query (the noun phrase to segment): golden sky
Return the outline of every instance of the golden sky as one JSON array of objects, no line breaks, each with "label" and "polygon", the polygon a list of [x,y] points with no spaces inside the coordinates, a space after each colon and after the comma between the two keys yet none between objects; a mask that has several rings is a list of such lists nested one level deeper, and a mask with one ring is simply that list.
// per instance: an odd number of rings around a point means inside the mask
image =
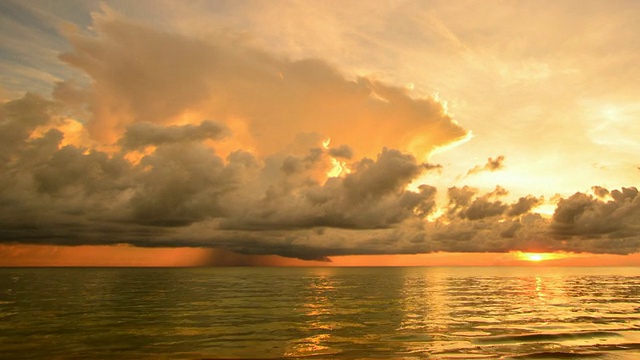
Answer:
[{"label": "golden sky", "polygon": [[[359,264],[424,265],[516,265],[523,262],[568,265],[639,265],[640,239],[640,120],[640,42],[640,4],[634,1],[207,1],[9,1],[0,3],[0,265],[127,265],[134,266]],[[521,254],[544,253],[542,257]]]}]

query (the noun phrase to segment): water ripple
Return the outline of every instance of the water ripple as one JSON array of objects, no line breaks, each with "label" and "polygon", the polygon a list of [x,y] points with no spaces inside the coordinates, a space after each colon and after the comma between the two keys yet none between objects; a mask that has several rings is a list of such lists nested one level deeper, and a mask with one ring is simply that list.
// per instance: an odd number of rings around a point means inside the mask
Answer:
[{"label": "water ripple", "polygon": [[521,269],[408,268],[217,268],[213,269],[0,269],[0,350],[3,359],[95,358],[114,359],[301,358],[344,358],[463,359],[486,358],[551,359],[577,358],[640,359],[640,269]]}]

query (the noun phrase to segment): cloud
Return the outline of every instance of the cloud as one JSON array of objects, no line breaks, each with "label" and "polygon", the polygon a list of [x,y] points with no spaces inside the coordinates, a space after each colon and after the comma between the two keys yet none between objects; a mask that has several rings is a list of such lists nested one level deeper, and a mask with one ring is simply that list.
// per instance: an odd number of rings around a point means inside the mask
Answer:
[{"label": "cloud", "polygon": [[25,142],[34,130],[39,126],[49,123],[51,119],[54,103],[36,95],[28,93],[21,99],[2,104],[0,115],[0,159],[5,162],[9,161],[17,155],[19,151],[24,150]]},{"label": "cloud", "polygon": [[518,216],[527,213],[534,207],[542,203],[543,199],[529,195],[525,197],[520,197],[516,203],[511,205],[508,210],[506,214],[508,216]]},{"label": "cloud", "polygon": [[[270,154],[278,151],[299,133],[316,132],[339,144],[346,144],[360,156],[374,156],[384,146],[414,153],[420,160],[435,148],[465,137],[467,132],[447,115],[439,102],[431,98],[411,98],[404,87],[397,87],[366,77],[349,78],[334,67],[318,59],[287,60],[251,45],[241,37],[225,34],[210,37],[207,41],[164,32],[132,23],[107,10],[105,14],[95,17],[96,36],[74,33],[69,35],[74,50],[61,56],[62,60],[83,71],[92,79],[93,85],[85,90],[87,102],[84,106],[92,109],[87,128],[94,138],[104,142],[115,142],[132,123],[147,123],[161,125],[175,125],[205,118],[227,125],[233,131],[246,130],[243,146],[251,146],[261,154]],[[57,93],[64,94],[69,87],[63,83],[58,86]]]},{"label": "cloud", "polygon": [[353,156],[353,150],[347,145],[341,145],[340,147],[334,148],[329,149],[329,154],[334,157],[339,158],[343,158],[348,160],[352,158]]},{"label": "cloud", "polygon": [[188,124],[181,126],[174,125],[166,127],[160,126],[150,123],[136,123],[128,126],[124,135],[118,142],[121,147],[125,150],[131,150],[140,149],[152,145],[156,146],[164,144],[189,142],[196,141],[202,141],[207,139],[218,140],[223,138],[228,135],[228,129],[224,125],[213,122],[214,121],[204,120],[197,126]]},{"label": "cloud", "polygon": [[[430,168],[411,155],[392,149],[383,149],[374,159],[364,158],[349,163],[351,173],[331,178],[319,176],[331,165],[332,153],[311,141],[304,152],[294,145],[290,151],[262,157],[240,150],[221,158],[208,144],[209,137],[180,136],[171,138],[185,141],[154,141],[156,149],[132,164],[120,152],[110,153],[61,144],[64,133],[53,129],[37,137],[21,136],[2,163],[0,182],[0,240],[5,243],[58,244],[63,245],[126,243],[146,247],[209,247],[250,255],[278,255],[303,259],[327,261],[330,256],[354,254],[408,254],[441,251],[471,252],[532,251],[571,251],[603,253],[637,252],[639,239],[638,218],[638,192],[634,187],[609,191],[609,202],[580,193],[560,200],[553,220],[529,212],[542,199],[528,195],[512,203],[504,201],[506,190],[499,186],[486,194],[467,186],[449,188],[449,211],[444,215],[447,221],[425,221],[436,208],[436,188],[424,185],[412,192],[406,187]],[[56,104],[28,94],[22,99],[2,105],[1,125],[9,129],[18,122],[31,129],[56,121],[51,112]],[[170,133],[189,134],[188,127],[153,125]],[[301,136],[303,144],[317,137]]]},{"label": "cloud", "polygon": [[481,197],[476,199],[464,210],[459,212],[458,214],[461,218],[465,218],[471,220],[476,220],[498,215],[500,215],[506,210],[508,206],[499,201],[488,201],[485,197]]},{"label": "cloud", "polygon": [[478,165],[468,171],[466,176],[479,173],[479,172],[488,171],[493,172],[504,168],[503,161],[504,163],[504,156],[500,155],[494,159],[492,158],[488,158],[487,163],[482,166]]},{"label": "cloud", "polygon": [[[530,195],[509,201],[507,189],[499,186],[487,193],[468,186],[448,188],[448,203],[437,220],[437,191],[423,174],[443,166],[425,163],[425,154],[465,137],[467,132],[447,115],[439,102],[431,98],[412,98],[405,89],[365,77],[350,77],[320,59],[289,60],[252,46],[240,37],[218,35],[207,41],[164,32],[134,24],[112,14],[97,16],[94,35],[71,34],[72,51],[61,58],[86,73],[93,81],[87,85],[67,81],[58,84],[51,100],[32,94],[0,105],[0,242],[7,243],[81,245],[125,243],[145,247],[208,247],[249,255],[277,255],[325,261],[333,255],[362,254],[403,254],[449,251],[476,252],[522,250],[550,251],[637,252],[640,240],[638,192],[634,187],[611,191],[594,187],[597,198],[581,193],[560,200],[552,220],[530,212],[543,198]],[[67,143],[71,131],[63,125],[73,121],[89,130],[94,142]],[[505,156],[499,156],[468,172],[501,170]],[[327,139],[341,146],[328,147]]]},{"label": "cloud", "polygon": [[516,217],[527,213],[535,206],[541,203],[542,199],[529,195],[518,199],[518,201],[510,205],[498,200],[493,201],[490,199],[506,196],[509,192],[499,185],[492,191],[481,196],[476,196],[479,190],[465,186],[461,188],[455,187],[449,188],[449,217],[456,217],[471,220],[477,220],[489,217],[497,216]]},{"label": "cloud", "polygon": [[[612,246],[608,251],[626,253],[637,249],[640,243],[640,198],[638,190],[634,187],[610,191],[611,200],[607,201],[579,192],[559,202],[553,217],[551,228],[553,234],[559,238],[580,239],[580,241],[591,245],[587,248]],[[583,240],[597,240],[589,242]]]},{"label": "cloud", "polygon": [[[1,241],[68,245],[128,243],[140,246],[197,246],[229,248],[246,253],[259,253],[322,259],[324,251],[316,243],[295,245],[290,242],[308,231],[320,238],[326,229],[373,229],[392,228],[412,219],[422,219],[432,211],[435,203],[435,188],[423,185],[416,191],[406,190],[407,186],[430,166],[421,163],[412,155],[384,148],[375,159],[364,158],[350,163],[351,172],[342,177],[326,178],[325,174],[335,153],[309,143],[306,153],[296,150],[299,144],[284,152],[261,158],[242,150],[233,152],[222,159],[206,141],[221,141],[222,127],[206,121],[199,125],[167,126],[145,123],[132,124],[118,142],[124,151],[111,153],[70,145],[62,145],[65,134],[54,128],[41,135],[33,135],[37,127],[54,125],[56,117],[51,112],[58,104],[29,94],[22,99],[3,104],[0,123],[4,129],[17,129],[3,162],[0,192]],[[126,159],[126,149],[142,147],[153,144],[154,150],[134,164]],[[299,140],[305,142],[317,137],[302,136]]]},{"label": "cloud", "polygon": [[593,186],[592,189],[595,195],[599,198],[605,198],[608,194],[609,196],[609,190],[603,187],[599,186]]},{"label": "cloud", "polygon": [[461,188],[456,187],[452,187],[448,189],[448,195],[450,200],[450,204],[451,204],[455,207],[461,206],[465,206],[469,204],[470,199],[479,191],[466,185]]},{"label": "cloud", "polygon": [[[294,173],[285,168],[267,189],[265,196],[254,200],[254,204],[248,204],[237,212],[237,216],[220,222],[223,229],[241,230],[290,229],[323,227],[368,229],[392,227],[410,218],[427,216],[434,207],[435,187],[423,186],[416,192],[406,190],[407,185],[424,171],[424,167],[411,155],[403,154],[396,150],[384,149],[375,160],[365,158],[352,165],[352,172],[342,178],[330,178],[323,185],[309,177]],[[308,158],[296,158],[291,156],[283,160],[285,164],[297,163],[302,165]],[[304,172],[314,169],[307,168],[299,171]],[[261,182],[266,183],[266,175]]]}]

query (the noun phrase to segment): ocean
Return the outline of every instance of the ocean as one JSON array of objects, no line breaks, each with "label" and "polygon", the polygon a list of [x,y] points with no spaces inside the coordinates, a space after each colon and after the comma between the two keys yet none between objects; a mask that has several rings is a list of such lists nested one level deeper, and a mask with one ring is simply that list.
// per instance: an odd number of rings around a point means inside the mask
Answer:
[{"label": "ocean", "polygon": [[547,268],[543,267],[447,268],[428,267],[312,268],[280,268],[241,267],[233,268],[0,268],[0,359],[214,359],[218,358],[319,359],[581,359],[640,359],[640,268]]}]

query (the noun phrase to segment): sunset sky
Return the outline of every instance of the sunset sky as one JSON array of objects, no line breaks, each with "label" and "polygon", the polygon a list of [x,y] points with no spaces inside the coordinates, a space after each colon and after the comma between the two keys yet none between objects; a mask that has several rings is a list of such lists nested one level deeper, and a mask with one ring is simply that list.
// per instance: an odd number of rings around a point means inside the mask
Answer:
[{"label": "sunset sky", "polygon": [[73,265],[91,266],[296,265],[640,265],[640,41],[640,1],[177,1],[41,1],[0,1],[0,266]]}]

